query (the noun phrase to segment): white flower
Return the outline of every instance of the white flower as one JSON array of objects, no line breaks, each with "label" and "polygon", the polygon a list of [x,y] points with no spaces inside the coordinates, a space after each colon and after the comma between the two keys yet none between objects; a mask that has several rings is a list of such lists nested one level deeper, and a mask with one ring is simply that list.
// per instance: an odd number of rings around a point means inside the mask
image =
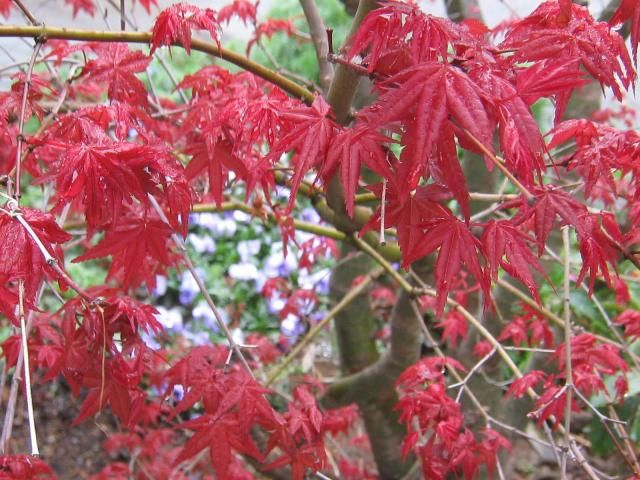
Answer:
[{"label": "white flower", "polygon": [[251,280],[255,280],[259,277],[259,273],[256,266],[250,263],[241,263],[237,264],[234,264],[229,267],[229,276],[236,280],[246,281]]},{"label": "white flower", "polygon": [[167,277],[162,275],[156,275],[155,278],[156,282],[156,286],[153,290],[152,294],[156,296],[161,296],[165,294],[167,290],[168,284]]},{"label": "white flower", "polygon": [[158,321],[163,327],[167,329],[178,330],[182,328],[183,322],[182,315],[178,307],[174,307],[170,309],[167,309],[163,306],[159,306],[155,308],[159,311],[155,316]]},{"label": "white flower", "polygon": [[237,222],[248,223],[251,219],[251,215],[245,212],[239,210],[235,210],[233,213],[233,219]]},{"label": "white flower", "polygon": [[216,249],[216,245],[215,241],[212,237],[208,236],[203,236],[193,233],[189,233],[187,238],[194,248],[198,253],[214,253]]},{"label": "white flower", "polygon": [[256,256],[259,252],[261,247],[261,240],[257,239],[252,240],[245,240],[238,242],[237,246],[237,250],[240,256],[242,262],[248,262],[252,258]]}]

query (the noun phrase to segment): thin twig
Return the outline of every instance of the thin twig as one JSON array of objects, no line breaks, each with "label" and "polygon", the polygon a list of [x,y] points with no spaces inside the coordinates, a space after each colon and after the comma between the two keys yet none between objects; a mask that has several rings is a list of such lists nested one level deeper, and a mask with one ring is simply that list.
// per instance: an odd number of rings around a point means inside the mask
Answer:
[{"label": "thin twig", "polygon": [[[180,254],[187,269],[196,283],[207,304],[210,308],[220,329],[226,337],[230,347],[236,355],[250,376],[254,378],[253,372],[239,346],[234,339],[215,303],[210,295],[206,286],[197,271],[189,255],[184,242],[180,236],[174,232],[171,236],[172,239],[178,249]],[[153,207],[163,222],[170,226],[172,226],[161,207],[153,196],[149,193],[148,197]]]},{"label": "thin twig", "polygon": [[333,66],[328,60],[329,49],[328,40],[324,23],[315,0],[299,0],[307,21],[318,61],[319,69],[319,77],[320,85],[323,91],[327,92],[333,76]]},{"label": "thin twig", "polygon": [[21,337],[23,356],[23,369],[26,397],[31,448],[31,454],[35,456],[40,455],[39,451],[36,432],[31,386],[29,354],[27,336],[27,328],[25,320],[24,299],[24,280],[20,279],[18,283],[18,312],[20,324]]},{"label": "thin twig", "polygon": [[[22,148],[26,110],[26,106],[28,98],[28,92],[31,84],[32,74],[36,59],[43,43],[38,38],[34,47],[30,61],[27,70],[23,87],[23,93],[22,100],[18,122],[18,127],[16,153],[15,193],[15,197],[18,202],[20,201],[20,182],[21,168]],[[8,195],[11,196],[11,192],[7,191]]]},{"label": "thin twig", "polygon": [[506,167],[503,161],[494,154],[468,130],[464,129],[465,132],[474,143],[494,164],[510,181],[517,189],[521,191],[528,201],[532,201],[535,197]]},{"label": "thin twig", "polygon": [[20,9],[23,14],[29,21],[32,25],[39,25],[40,23],[31,12],[22,2],[21,0],[13,0],[16,6]]},{"label": "thin twig", "polygon": [[[573,381],[572,370],[571,339],[572,334],[571,321],[570,286],[570,254],[569,227],[567,226],[562,228],[562,235],[564,251],[564,268],[563,291],[564,338],[565,346],[565,373],[566,399],[564,426],[565,443],[568,447],[571,441],[570,435],[571,423]],[[562,479],[566,478],[566,462],[562,461]]]},{"label": "thin twig", "polygon": [[267,388],[272,384],[310,341],[314,339],[331,320],[354,300],[366,289],[373,280],[382,274],[383,270],[381,267],[372,272],[363,279],[356,287],[352,289],[329,311],[322,320],[312,327],[309,331],[294,347],[284,360],[268,375],[265,385]]}]

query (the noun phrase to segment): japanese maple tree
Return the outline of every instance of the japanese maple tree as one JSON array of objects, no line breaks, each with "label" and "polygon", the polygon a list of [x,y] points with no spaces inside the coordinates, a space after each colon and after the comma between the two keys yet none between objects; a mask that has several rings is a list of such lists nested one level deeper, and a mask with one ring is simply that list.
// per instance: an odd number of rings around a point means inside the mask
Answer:
[{"label": "japanese maple tree", "polygon": [[[0,0],[0,15],[23,14],[27,25],[0,25],[0,37],[30,37],[35,41],[30,59],[12,66],[7,90],[0,92],[0,315],[12,334],[1,344],[4,369],[16,378],[8,394],[0,445],[0,478],[55,478],[46,458],[40,459],[31,383],[63,381],[80,404],[74,425],[106,412],[119,426],[103,445],[107,453],[122,455],[92,478],[340,478],[512,478],[515,466],[503,456],[525,438],[553,451],[562,479],[571,467],[580,478],[606,478],[572,420],[577,412],[603,425],[623,468],[612,473],[640,479],[636,440],[619,411],[640,375],[640,316],[634,308],[640,265],[640,134],[616,120],[616,108],[575,119],[573,105],[594,84],[620,104],[635,85],[640,25],[639,1],[614,1],[598,19],[579,1],[547,0],[527,15],[488,29],[473,10],[451,1],[448,19],[427,14],[414,2],[360,0],[349,38],[338,47],[313,0],[300,0],[310,35],[299,32],[293,20],[264,20],[257,15],[257,1],[234,0],[218,11],[178,2],[161,11],[154,0],[139,0],[144,10],[157,13],[151,31],[135,31],[122,1],[120,30],[80,30],[35,17],[25,1]],[[339,257],[332,274],[329,312],[311,320],[323,299],[313,288],[299,288],[285,275],[272,276],[259,288],[264,299],[281,301],[276,321],[302,321],[304,333],[293,343],[254,333],[238,338],[245,325],[228,325],[185,240],[196,212],[240,211],[280,232],[284,255],[298,255],[297,268],[309,271],[325,257]],[[167,272],[183,272],[192,279],[225,341],[186,348],[169,343],[150,294]],[[305,83],[285,69],[258,64],[248,55],[276,33],[309,43],[316,51],[321,76]],[[321,332],[333,334],[340,364],[328,375],[297,375],[296,360],[308,361],[311,344]],[[176,80],[161,51],[209,53],[212,64]],[[32,457],[14,450],[10,437],[19,392],[27,404]],[[71,264],[99,262],[107,272],[105,283],[84,288],[69,272]],[[252,32],[244,54],[224,49],[224,31],[236,20]],[[164,96],[154,86],[150,64],[167,68],[174,93]],[[102,6],[93,0],[66,0],[74,11],[97,15]],[[589,323],[572,299],[581,294],[602,319]],[[321,220],[313,223],[301,217],[301,205],[312,205]],[[62,305],[46,309],[48,291],[53,291]],[[548,127],[541,127],[534,111],[548,112]],[[44,192],[44,202],[29,202],[33,191]],[[299,243],[299,231],[313,235]]]}]

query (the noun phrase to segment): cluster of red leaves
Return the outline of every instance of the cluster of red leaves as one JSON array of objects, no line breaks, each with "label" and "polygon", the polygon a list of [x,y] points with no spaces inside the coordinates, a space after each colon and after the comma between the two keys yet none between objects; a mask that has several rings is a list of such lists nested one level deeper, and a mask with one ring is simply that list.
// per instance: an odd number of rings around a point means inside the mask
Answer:
[{"label": "cluster of red leaves", "polygon": [[406,425],[408,433],[403,445],[403,455],[413,452],[421,459],[424,477],[432,479],[446,479],[452,474],[457,475],[462,474],[465,479],[473,479],[483,464],[491,476],[495,470],[498,450],[511,448],[509,441],[497,432],[489,428],[485,429],[480,440],[465,426],[461,405],[448,396],[444,374],[446,367],[464,372],[464,367],[457,361],[451,358],[430,357],[421,360],[403,372],[397,381],[401,389],[401,395],[397,407],[401,414],[400,420]]},{"label": "cluster of red leaves", "polygon": [[[572,379],[569,387],[566,376],[566,343],[562,342],[558,344],[553,355],[558,373],[548,373],[538,370],[531,370],[520,378],[513,381],[506,394],[519,398],[538,384],[542,384],[542,392],[534,404],[534,410],[528,415],[541,423],[547,420],[553,420],[554,425],[559,425],[564,417],[566,408],[568,388],[574,388],[578,390],[585,398],[607,390],[604,381],[605,376],[619,375],[615,385],[618,398],[622,398],[626,392],[627,386],[625,373],[630,369],[627,364],[621,357],[618,348],[608,343],[600,343],[592,334],[584,333],[572,337],[570,343],[571,353]],[[572,410],[580,411],[580,401],[572,396]]]}]

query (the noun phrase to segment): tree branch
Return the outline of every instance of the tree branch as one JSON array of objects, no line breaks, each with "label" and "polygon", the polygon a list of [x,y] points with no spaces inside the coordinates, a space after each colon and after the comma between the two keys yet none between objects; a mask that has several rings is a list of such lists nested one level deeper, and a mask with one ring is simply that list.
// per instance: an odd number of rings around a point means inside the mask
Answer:
[{"label": "tree branch", "polygon": [[[150,32],[107,31],[62,28],[43,25],[37,26],[0,25],[0,37],[12,37],[61,39],[77,41],[121,42],[128,43],[149,44],[152,35]],[[315,98],[314,94],[287,78],[235,52],[218,46],[213,43],[194,38],[191,42],[191,49],[212,55],[234,64],[278,86],[290,94],[310,104]],[[177,42],[175,46],[182,47]]]},{"label": "tree branch", "polygon": [[324,23],[315,0],[300,0],[300,4],[304,12],[309,28],[311,36],[316,52],[319,68],[319,80],[321,88],[326,92],[329,88],[333,75],[333,66],[328,60],[329,48],[326,30]]}]

